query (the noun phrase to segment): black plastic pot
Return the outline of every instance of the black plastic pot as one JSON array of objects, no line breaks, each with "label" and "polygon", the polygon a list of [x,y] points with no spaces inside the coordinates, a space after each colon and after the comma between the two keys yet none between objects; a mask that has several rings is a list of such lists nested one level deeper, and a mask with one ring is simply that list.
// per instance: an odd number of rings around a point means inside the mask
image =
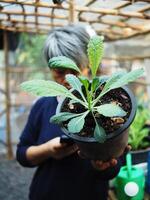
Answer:
[{"label": "black plastic pot", "polygon": [[148,155],[150,151],[150,125],[148,124],[147,123],[144,127],[144,128],[148,128],[149,130],[149,135],[144,138],[144,142],[145,141],[149,143],[149,146],[145,149],[140,149],[132,151],[131,150],[132,158],[132,162],[133,164],[137,164],[147,162],[148,158]]},{"label": "black plastic pot", "polygon": [[[129,97],[131,101],[131,107],[132,107],[130,115],[128,119],[122,127],[121,127],[117,130],[107,135],[107,138],[105,142],[103,143],[98,143],[95,139],[94,137],[86,137],[80,136],[76,134],[69,133],[67,129],[65,127],[61,126],[62,129],[65,134],[69,137],[73,139],[78,146],[80,150],[87,158],[95,160],[97,159],[105,161],[109,160],[112,158],[116,158],[123,154],[123,153],[128,142],[128,128],[132,122],[135,116],[136,112],[136,103],[135,98],[133,94],[130,89],[125,86],[121,88],[126,92]],[[67,98],[58,104],[58,105],[56,113],[62,112],[61,111],[61,109],[64,105],[67,100]]]},{"label": "black plastic pot", "polygon": [[131,151],[132,157],[132,163],[135,164],[143,163],[148,161],[148,155],[150,151],[150,148],[146,148],[148,149],[141,150]]}]

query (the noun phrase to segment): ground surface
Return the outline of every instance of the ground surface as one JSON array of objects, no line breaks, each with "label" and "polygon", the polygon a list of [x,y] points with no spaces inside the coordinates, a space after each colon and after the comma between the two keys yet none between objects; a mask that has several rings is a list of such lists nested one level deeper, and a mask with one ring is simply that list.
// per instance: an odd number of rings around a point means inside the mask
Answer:
[{"label": "ground surface", "polygon": [[8,161],[7,159],[1,156],[0,159],[0,200],[28,200],[28,189],[35,169],[30,169],[21,167],[15,160]]},{"label": "ground surface", "polygon": [[[28,192],[30,183],[35,169],[25,168],[21,167],[15,160],[8,161],[5,157],[0,155],[0,200],[28,200]],[[117,200],[117,199],[113,191],[111,189],[109,192],[109,196],[108,200]],[[150,200],[150,196],[146,195],[145,194],[144,200]]]}]

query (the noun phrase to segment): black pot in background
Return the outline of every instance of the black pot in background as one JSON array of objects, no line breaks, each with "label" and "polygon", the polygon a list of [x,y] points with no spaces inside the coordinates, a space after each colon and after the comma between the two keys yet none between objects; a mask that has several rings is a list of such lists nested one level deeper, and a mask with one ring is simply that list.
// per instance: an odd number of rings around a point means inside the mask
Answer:
[{"label": "black pot in background", "polygon": [[145,141],[149,142],[149,146],[145,149],[142,149],[131,151],[132,157],[132,162],[133,164],[137,164],[147,162],[148,158],[148,154],[150,151],[150,124],[146,124],[144,127],[144,128],[148,128],[149,130],[149,134],[148,136],[144,138],[144,142]]},{"label": "black pot in background", "polygon": [[148,158],[148,153],[150,152],[150,148],[146,148],[148,149],[141,150],[131,151],[132,158],[132,162],[133,164],[137,164],[147,162]]},{"label": "black pot in background", "polygon": [[[128,119],[122,127],[112,133],[108,134],[107,137],[106,141],[103,143],[98,143],[95,139],[94,137],[86,137],[80,136],[76,134],[72,134],[68,132],[68,131],[65,127],[61,126],[63,132],[69,137],[73,139],[78,146],[80,150],[87,158],[95,160],[101,160],[106,161],[111,159],[112,158],[116,158],[122,155],[128,143],[128,132],[127,130],[134,118],[136,113],[136,103],[135,98],[133,94],[130,89],[125,86],[121,88],[127,93],[127,94],[130,98],[132,107],[130,115]],[[64,99],[63,101],[59,103],[57,108],[56,113],[62,112],[61,111],[61,109],[65,103],[67,99]]]}]

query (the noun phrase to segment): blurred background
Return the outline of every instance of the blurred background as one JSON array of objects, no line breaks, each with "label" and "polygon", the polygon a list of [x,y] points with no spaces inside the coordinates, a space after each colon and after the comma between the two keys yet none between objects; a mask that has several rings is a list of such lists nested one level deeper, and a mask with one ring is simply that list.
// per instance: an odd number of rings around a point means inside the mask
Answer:
[{"label": "blurred background", "polygon": [[[114,72],[120,70],[130,71],[130,70],[143,67],[145,70],[145,75],[129,86],[136,96],[138,104],[138,110],[136,119],[129,131],[130,135],[129,140],[133,148],[133,155],[138,154],[138,151],[142,152],[141,161],[136,157],[135,164],[139,164],[145,171],[146,177],[148,172],[147,164],[148,154],[150,150],[150,116],[149,112],[150,106],[150,2],[145,0],[124,0],[94,0],[86,0],[82,1],[76,0],[63,1],[39,0],[28,0],[24,1],[20,0],[0,0],[0,200],[27,200],[28,190],[31,179],[35,169],[25,169],[19,166],[15,160],[15,152],[19,137],[27,120],[28,115],[31,107],[37,98],[20,90],[19,85],[24,81],[34,79],[41,79],[50,80],[51,76],[43,55],[43,45],[47,36],[48,31],[54,27],[58,27],[66,25],[70,23],[78,23],[83,24],[87,27],[87,31],[92,35],[94,31],[105,37],[105,53],[101,68],[101,74],[109,75]],[[109,199],[117,199],[111,189]],[[140,140],[132,140],[135,133]],[[147,193],[143,199],[150,199]]]}]

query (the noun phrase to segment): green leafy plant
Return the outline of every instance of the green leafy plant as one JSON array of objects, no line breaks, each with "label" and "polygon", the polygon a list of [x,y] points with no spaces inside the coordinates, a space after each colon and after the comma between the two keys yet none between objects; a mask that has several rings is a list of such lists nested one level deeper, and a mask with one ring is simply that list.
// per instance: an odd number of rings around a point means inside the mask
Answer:
[{"label": "green leafy plant", "polygon": [[[104,129],[98,122],[96,118],[97,113],[103,116],[108,117],[124,117],[127,113],[117,104],[113,102],[108,104],[102,104],[101,100],[103,96],[111,90],[121,87],[132,81],[133,81],[139,77],[143,74],[143,69],[139,69],[132,71],[128,73],[124,72],[117,72],[107,79],[103,76],[97,77],[97,72],[101,62],[104,52],[104,48],[103,37],[99,36],[95,36],[90,39],[88,46],[88,55],[92,76],[92,80],[89,80],[88,77],[83,76],[82,73],[76,64],[70,59],[64,56],[54,57],[49,60],[49,67],[52,69],[67,68],[74,70],[78,73],[78,77],[72,74],[67,74],[65,78],[68,83],[69,83],[73,90],[77,91],[80,95],[80,97],[75,96],[72,92],[63,86],[55,82],[51,81],[37,80],[25,82],[20,85],[22,89],[35,95],[42,96],[57,96],[57,95],[65,97],[70,98],[72,103],[78,103],[85,107],[85,112],[80,113],[76,113],[62,112],[58,114],[53,116],[50,121],[55,123],[60,124],[65,121],[69,120],[68,125],[68,129],[70,133],[77,134],[83,129],[85,123],[85,119],[89,113],[91,113],[95,122],[95,129],[93,135],[98,142],[104,142],[106,139],[106,133]],[[98,96],[96,96],[96,93],[100,87],[100,86],[104,86],[102,90]]]},{"label": "green leafy plant", "polygon": [[138,107],[135,119],[134,120],[129,129],[129,143],[132,147],[133,150],[143,149],[149,146],[150,145],[148,141],[145,140],[145,139],[149,134],[149,128],[148,128],[145,126],[147,122],[148,121],[150,120],[150,116],[148,108],[144,103],[143,101],[141,105],[141,103],[138,104]]}]

